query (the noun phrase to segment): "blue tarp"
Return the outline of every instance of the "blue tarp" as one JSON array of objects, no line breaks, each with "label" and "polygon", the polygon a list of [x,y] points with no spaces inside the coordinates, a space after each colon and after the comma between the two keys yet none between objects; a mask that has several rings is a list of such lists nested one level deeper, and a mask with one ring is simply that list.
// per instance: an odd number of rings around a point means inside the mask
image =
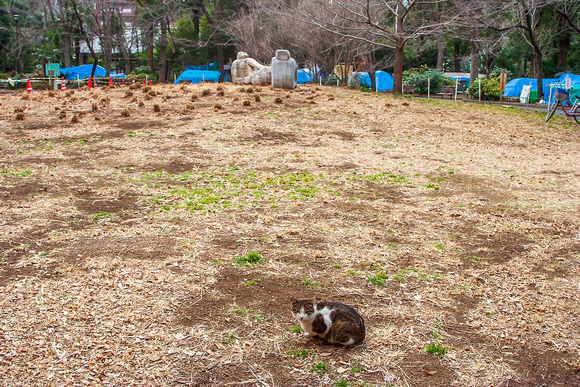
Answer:
[{"label": "blue tarp", "polygon": [[[506,97],[519,97],[522,91],[523,86],[526,85],[532,84],[532,90],[538,90],[537,84],[537,80],[532,78],[517,78],[508,82],[504,91],[503,96]],[[543,91],[544,99],[548,98],[550,94],[550,84],[558,83],[558,79],[544,78],[546,79],[542,79],[542,87]]]},{"label": "blue tarp", "polygon": [[299,84],[303,84],[310,83],[313,81],[314,77],[311,70],[307,69],[298,69],[297,72],[297,83]]},{"label": "blue tarp", "polygon": [[[77,74],[79,79],[88,78],[91,74],[93,64],[88,64],[79,66],[66,68],[61,68],[61,74],[68,80],[72,80],[77,79]],[[103,77],[107,76],[106,70],[102,67],[97,65],[95,72],[95,77]],[[109,74],[113,77],[124,77],[124,74],[116,75],[112,70]]]},{"label": "blue tarp", "polygon": [[[542,79],[542,86],[544,98],[544,103],[546,103],[550,95],[550,84],[554,85],[559,84],[561,88],[565,86],[566,77],[570,77],[572,86],[580,85],[580,75],[566,73],[557,78],[548,78]],[[512,80],[506,84],[506,87],[502,96],[509,97],[519,97],[521,93],[523,86],[526,85],[532,84],[532,90],[538,90],[537,84],[537,80],[532,78],[518,78]]]},{"label": "blue tarp", "polygon": [[537,84],[537,80],[530,78],[517,78],[513,79],[507,83],[503,95],[505,97],[520,97],[522,90],[523,86],[528,86],[531,82],[532,86],[532,90],[538,90]]},{"label": "blue tarp", "polygon": [[212,62],[211,64],[205,65],[196,66],[190,65],[186,66],[185,70],[193,70],[212,71],[218,71],[219,67],[217,62]]},{"label": "blue tarp", "polygon": [[212,82],[217,83],[221,75],[220,71],[214,71],[192,70],[186,70],[177,78],[174,84],[178,84],[182,82],[189,82],[195,84],[205,81],[206,82]]},{"label": "blue tarp", "polygon": [[[314,82],[314,81],[316,77],[315,71],[307,68],[302,68],[304,69],[298,69],[297,72],[298,77],[297,82],[299,84],[303,84],[310,83]],[[320,73],[317,75],[323,79],[325,79],[325,76],[323,71],[321,75]]]},{"label": "blue tarp", "polygon": [[565,84],[566,77],[570,77],[572,86],[576,85],[580,85],[580,75],[569,73],[565,73],[558,77],[558,81],[561,83]]},{"label": "blue tarp", "polygon": [[549,98],[550,94],[550,84],[554,84],[559,83],[558,79],[547,78],[542,80],[543,96],[544,101],[545,101]]},{"label": "blue tarp", "polygon": [[[394,78],[389,74],[383,71],[376,71],[375,76],[377,92],[389,90],[393,90]],[[357,78],[362,86],[369,88],[371,87],[371,82],[369,74],[365,72],[353,72],[351,79]]]},{"label": "blue tarp", "polygon": [[469,77],[455,76],[450,76],[451,79],[461,82],[465,82],[469,83],[470,79]]}]

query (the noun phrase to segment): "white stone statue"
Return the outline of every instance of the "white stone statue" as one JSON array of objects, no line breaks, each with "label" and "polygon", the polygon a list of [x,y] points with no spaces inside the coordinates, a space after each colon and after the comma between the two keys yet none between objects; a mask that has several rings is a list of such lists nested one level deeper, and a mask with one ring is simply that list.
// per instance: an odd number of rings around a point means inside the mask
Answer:
[{"label": "white stone statue", "polygon": [[296,61],[290,56],[290,52],[287,50],[277,50],[274,58],[272,58],[272,81],[271,83],[272,87],[291,89],[295,88],[297,85],[297,73],[298,67]]},{"label": "white stone statue", "polygon": [[231,64],[232,82],[235,83],[265,85],[270,84],[272,75],[270,66],[264,66],[254,59],[249,57],[249,56],[246,52],[240,51],[237,55],[237,59]]}]

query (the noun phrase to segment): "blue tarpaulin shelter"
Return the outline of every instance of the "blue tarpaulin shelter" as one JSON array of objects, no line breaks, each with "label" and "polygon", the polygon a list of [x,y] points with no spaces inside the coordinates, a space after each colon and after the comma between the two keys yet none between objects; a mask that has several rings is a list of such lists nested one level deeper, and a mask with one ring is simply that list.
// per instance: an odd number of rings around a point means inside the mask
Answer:
[{"label": "blue tarpaulin shelter", "polygon": [[[537,80],[533,78],[517,78],[508,82],[504,91],[503,96],[508,97],[515,98],[520,97],[522,90],[523,86],[532,85],[531,92],[532,90],[530,102],[537,102],[537,92],[538,88],[537,84]],[[546,78],[542,80],[542,89],[545,101],[550,95],[550,84],[559,83],[558,79]]]},{"label": "blue tarpaulin shelter", "polygon": [[[555,84],[559,83],[559,80],[554,78],[544,78],[546,79],[542,79],[542,85],[544,102],[545,100],[546,102],[550,95],[550,84]],[[562,82],[562,86],[564,85]]]},{"label": "blue tarpaulin shelter", "polygon": [[[316,77],[316,73],[315,70],[313,70],[308,68],[304,68],[302,69],[298,69],[297,72],[297,78],[298,76],[297,83],[300,84],[313,83]],[[326,79],[325,78],[324,72],[318,74],[322,79]],[[320,71],[319,67],[316,71]]]},{"label": "blue tarpaulin shelter", "polygon": [[532,78],[517,78],[513,79],[507,83],[503,95],[505,97],[510,97],[514,98],[519,97],[522,91],[523,86],[532,85],[532,90],[538,90],[537,84],[537,80]]},{"label": "blue tarpaulin shelter", "polygon": [[[376,71],[375,74],[376,87],[376,91],[379,92],[389,90],[393,90],[394,78],[389,74],[383,71]],[[365,72],[353,72],[351,79],[357,78],[362,86],[369,88],[371,87],[371,82],[369,74]]]},{"label": "blue tarpaulin shelter", "polygon": [[[68,80],[73,80],[78,78],[81,79],[88,78],[91,74],[92,69],[93,65],[90,64],[83,65],[74,67],[62,68],[60,70],[61,74]],[[95,77],[106,77],[107,75],[105,68],[97,65],[95,72]],[[113,77],[125,77],[124,74],[117,75],[112,70],[109,74]]]},{"label": "blue tarpaulin shelter", "polygon": [[567,77],[569,77],[571,80],[571,86],[580,85],[580,75],[569,73],[564,73],[558,77],[558,81],[563,84],[565,84],[566,78]]},{"label": "blue tarpaulin shelter", "polygon": [[308,69],[298,69],[297,72],[297,83],[300,84],[304,84],[313,82],[314,77],[312,71]]},{"label": "blue tarpaulin shelter", "polygon": [[[556,78],[548,78],[542,79],[542,86],[544,98],[544,103],[547,103],[550,95],[550,85],[554,85],[556,87],[564,87],[565,85],[566,77],[570,77],[572,86],[580,86],[580,75],[565,73]],[[523,86],[526,85],[532,84],[532,91],[538,91],[537,80],[533,78],[516,78],[507,83],[503,95],[505,97],[519,97],[521,93]]]},{"label": "blue tarpaulin shelter", "polygon": [[221,75],[222,74],[218,71],[191,70],[187,70],[180,74],[179,76],[173,84],[178,84],[182,82],[188,82],[194,84],[200,83],[205,81],[206,82],[212,82],[217,83]]}]

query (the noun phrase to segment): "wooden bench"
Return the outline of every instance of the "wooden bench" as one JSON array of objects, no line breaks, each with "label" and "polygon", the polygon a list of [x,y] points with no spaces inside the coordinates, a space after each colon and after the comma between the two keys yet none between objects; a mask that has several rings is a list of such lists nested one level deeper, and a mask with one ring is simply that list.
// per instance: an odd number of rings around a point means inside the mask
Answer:
[{"label": "wooden bench", "polygon": [[[452,99],[455,95],[455,86],[442,86],[440,92],[436,95],[441,95],[443,99],[443,97],[449,95]],[[457,87],[457,94],[463,94],[465,91],[465,85],[459,84]]]},{"label": "wooden bench", "polygon": [[413,95],[415,91],[416,87],[416,85],[403,85],[403,94],[409,94]]}]

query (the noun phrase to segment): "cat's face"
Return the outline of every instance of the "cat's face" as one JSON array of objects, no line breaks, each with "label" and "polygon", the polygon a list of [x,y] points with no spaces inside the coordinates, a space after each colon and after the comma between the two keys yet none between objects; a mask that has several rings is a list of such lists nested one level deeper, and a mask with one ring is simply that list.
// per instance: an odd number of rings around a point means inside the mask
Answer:
[{"label": "cat's face", "polygon": [[292,304],[292,313],[294,317],[301,321],[307,320],[314,312],[314,307],[313,303],[314,299],[304,299],[306,298],[295,300],[297,299],[291,298]]}]

